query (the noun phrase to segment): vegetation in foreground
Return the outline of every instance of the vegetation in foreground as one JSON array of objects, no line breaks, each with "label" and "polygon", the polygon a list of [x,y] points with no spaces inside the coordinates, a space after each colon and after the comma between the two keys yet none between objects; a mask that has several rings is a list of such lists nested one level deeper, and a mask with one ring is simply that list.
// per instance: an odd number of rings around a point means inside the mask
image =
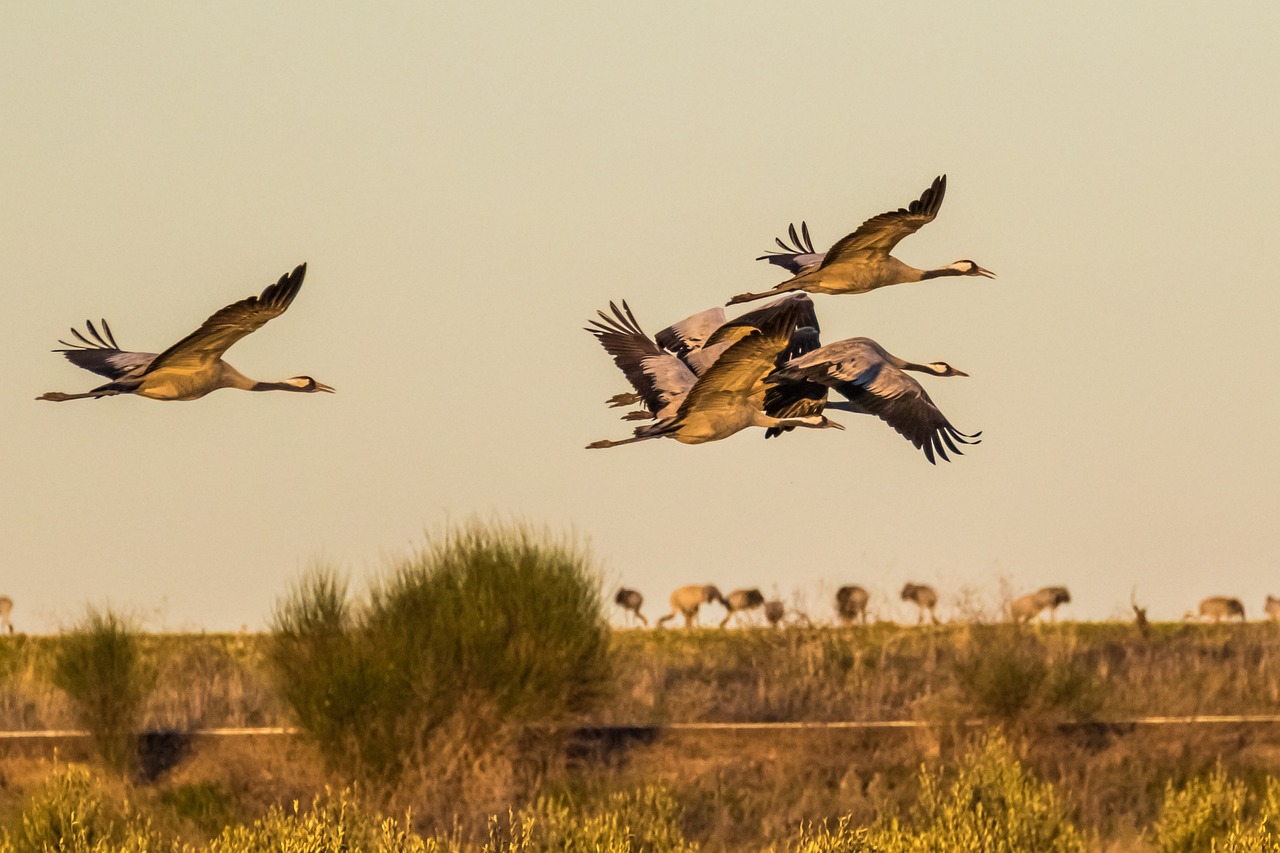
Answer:
[{"label": "vegetation in foreground", "polygon": [[[309,806],[273,807],[254,821],[201,828],[185,804],[99,776],[82,765],[58,765],[0,830],[0,853],[99,853],[161,851],[177,853],[251,853],[367,851],[379,853],[551,853],[555,851],[691,853],[701,846],[685,836],[683,807],[667,785],[650,785],[595,798],[541,797],[520,810],[491,816],[480,838],[466,841],[458,834],[419,834],[412,813],[387,817],[348,789],[315,795]],[[980,850],[986,853],[1076,853],[1090,846],[1054,787],[1030,776],[1003,738],[994,734],[976,743],[952,768],[919,770],[917,802],[903,814],[887,814],[862,827],[848,817],[817,825],[799,826],[783,842],[740,849],[821,853],[925,853]],[[1168,853],[1250,853],[1280,849],[1280,781],[1269,778],[1258,795],[1220,770],[1166,791],[1159,819],[1140,841],[1141,848]]]},{"label": "vegetation in foreground", "polygon": [[[1280,632],[1272,625],[992,625],[609,632],[602,613],[598,573],[583,550],[520,526],[470,525],[447,533],[361,594],[352,594],[336,572],[308,573],[276,606],[271,636],[156,636],[107,611],[94,613],[65,637],[0,639],[0,728],[90,728],[102,777],[65,762],[81,745],[67,743],[52,775],[39,747],[1,746],[0,823],[8,849],[230,849],[540,850],[544,849],[869,850],[980,849],[1273,849],[1279,798],[1270,779],[1280,740],[1267,729],[1234,727],[1158,731],[1090,722],[1148,714],[1269,713],[1280,700]],[[916,719],[933,725],[913,732],[814,732],[752,736],[668,731],[658,738],[584,741],[566,736],[577,726],[710,722],[818,721]],[[181,731],[216,725],[299,725],[302,738],[188,741]],[[139,761],[137,727],[176,729],[177,761]],[[1000,735],[975,748],[973,721]]]}]

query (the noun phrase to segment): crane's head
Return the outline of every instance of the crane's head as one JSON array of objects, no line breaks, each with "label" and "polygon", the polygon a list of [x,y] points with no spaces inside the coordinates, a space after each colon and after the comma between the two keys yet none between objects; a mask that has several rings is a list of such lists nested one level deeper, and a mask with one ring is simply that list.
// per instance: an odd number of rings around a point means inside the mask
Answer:
[{"label": "crane's head", "polygon": [[283,384],[287,385],[293,390],[309,393],[320,392],[335,393],[335,389],[317,381],[313,378],[308,376],[297,376],[284,380]]},{"label": "crane's head", "polygon": [[968,377],[968,374],[955,368],[944,362],[935,362],[924,365],[928,372],[936,376],[947,377],[955,376]]},{"label": "crane's head", "polygon": [[975,276],[981,276],[989,278],[996,278],[994,273],[981,267],[973,261],[968,259],[961,259],[943,268],[954,275]]}]

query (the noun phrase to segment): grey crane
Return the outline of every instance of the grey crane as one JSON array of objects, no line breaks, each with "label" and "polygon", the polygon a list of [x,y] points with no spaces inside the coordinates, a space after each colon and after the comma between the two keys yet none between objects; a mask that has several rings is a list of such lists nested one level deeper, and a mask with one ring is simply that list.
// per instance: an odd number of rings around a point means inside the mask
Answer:
[{"label": "grey crane", "polygon": [[1198,608],[1198,615],[1200,619],[1209,618],[1215,623],[1227,618],[1238,617],[1242,623],[1246,621],[1245,611],[1243,604],[1237,597],[1213,596],[1201,601]]},{"label": "grey crane", "polygon": [[692,628],[697,624],[699,611],[702,604],[718,603],[727,606],[726,600],[715,585],[707,584],[703,585],[689,585],[678,588],[672,592],[670,598],[671,612],[657,620],[656,626],[661,627],[679,613],[684,616],[686,628]]},{"label": "grey crane", "polygon": [[588,449],[605,448],[655,438],[670,437],[682,443],[697,444],[719,440],[751,426],[772,427],[844,428],[817,412],[777,417],[763,409],[766,390],[765,377],[780,364],[817,346],[817,321],[811,300],[801,293],[776,301],[722,325],[707,338],[702,350],[705,354],[724,344],[718,358],[699,376],[647,338],[635,323],[629,332],[623,324],[614,332],[631,335],[633,349],[625,352],[621,345],[613,346],[608,341],[613,332],[603,328],[587,329],[601,339],[657,421],[637,427],[630,439],[596,441]]},{"label": "grey crane", "polygon": [[936,217],[946,191],[946,175],[936,178],[928,189],[907,207],[873,216],[853,232],[840,239],[825,253],[814,253],[806,225],[802,223],[804,241],[799,240],[792,225],[791,232],[795,247],[777,241],[784,252],[767,254],[759,258],[789,269],[794,273],[793,277],[766,291],[740,294],[728,301],[730,305],[797,290],[829,294],[862,293],[889,285],[913,282],[948,276],[980,276],[995,278],[994,274],[968,259],[962,259],[946,266],[929,270],[915,269],[889,254],[903,238],[912,234]]},{"label": "grey crane", "polygon": [[774,599],[764,602],[764,612],[766,620],[771,627],[776,627],[785,618],[786,610],[785,606],[782,601]]},{"label": "grey crane", "polygon": [[858,620],[865,626],[867,620],[867,607],[869,600],[869,594],[865,588],[857,585],[847,585],[839,588],[836,594],[836,610],[838,618],[845,624]]},{"label": "grey crane", "polygon": [[900,596],[903,601],[909,601],[915,604],[919,609],[918,624],[923,624],[927,610],[932,623],[936,625],[938,621],[935,610],[938,600],[937,592],[930,586],[908,582],[903,587]]},{"label": "grey crane", "polygon": [[640,609],[643,603],[643,595],[637,590],[621,587],[615,595],[615,603],[636,617],[647,627],[648,623],[647,618],[641,613]]},{"label": "grey crane", "polygon": [[5,631],[10,635],[14,633],[14,627],[11,620],[11,615],[13,608],[13,602],[12,598],[6,595],[0,595],[0,631]]},{"label": "grey crane", "polygon": [[[924,453],[930,463],[935,464],[935,455],[949,462],[947,451],[963,456],[957,444],[978,444],[981,433],[965,434],[956,429],[936,406],[920,384],[904,371],[916,371],[942,377],[969,375],[943,362],[915,364],[894,356],[873,339],[857,337],[825,345],[794,358],[779,366],[764,382],[770,386],[764,404],[766,409],[781,416],[810,415],[825,408],[874,415],[882,420]],[[844,397],[844,401],[827,401],[828,390],[834,390]],[[786,429],[786,424],[767,430],[766,437],[776,435]]]},{"label": "grey crane", "polygon": [[1050,621],[1055,621],[1057,608],[1061,605],[1072,602],[1067,587],[1055,586],[1044,588],[1016,599],[1010,604],[1010,612],[1014,621],[1019,623],[1029,622],[1045,609],[1049,609]]},{"label": "grey crane", "polygon": [[195,331],[159,354],[124,351],[119,347],[107,322],[103,319],[101,334],[91,321],[86,322],[88,337],[73,328],[72,333],[80,343],[61,342],[67,349],[56,350],[77,366],[113,380],[83,394],[48,392],[35,399],[58,401],[132,394],[155,400],[195,400],[223,387],[252,391],[334,392],[332,388],[308,376],[297,376],[277,382],[254,381],[244,376],[222,359],[222,354],[239,340],[285,312],[300,290],[306,271],[305,262],[256,295],[231,304],[214,313]]},{"label": "grey crane", "polygon": [[726,615],[720,624],[720,628],[725,628],[735,615],[741,613],[761,607],[765,604],[765,599],[758,588],[732,590],[724,599],[724,605],[727,611]]}]

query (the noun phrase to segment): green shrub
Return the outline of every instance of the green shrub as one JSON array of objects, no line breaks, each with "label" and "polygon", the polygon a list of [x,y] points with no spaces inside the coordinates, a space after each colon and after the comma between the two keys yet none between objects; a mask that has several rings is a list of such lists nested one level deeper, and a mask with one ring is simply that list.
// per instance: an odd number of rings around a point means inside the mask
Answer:
[{"label": "green shrub", "polygon": [[128,619],[108,609],[101,611],[90,607],[84,620],[63,637],[56,648],[52,681],[71,698],[79,723],[89,731],[96,750],[104,764],[117,773],[126,774],[137,768],[137,733],[142,728],[144,704],[155,683],[156,671],[153,663],[143,654],[136,626]]},{"label": "green shrub", "polygon": [[669,791],[665,787],[651,786],[634,791],[613,793],[594,807],[574,807],[568,800],[543,798],[509,819],[505,828],[500,821],[491,821],[488,841],[483,848],[484,853],[637,853],[696,853],[698,846],[684,839],[680,826],[681,810]]},{"label": "green shrub", "polygon": [[869,838],[872,849],[889,853],[926,853],[930,851],[983,851],[987,853],[1065,853],[1084,850],[1083,840],[1052,787],[1027,775],[1002,737],[993,734],[962,760],[949,784],[945,775],[922,771],[920,794],[909,827],[895,819],[874,829]]},{"label": "green shrub", "polygon": [[[436,853],[445,850],[434,841],[421,839],[392,818],[381,819],[360,805],[347,789],[335,796],[330,793],[316,797],[310,810],[302,812],[296,800],[289,812],[275,805],[266,816],[247,826],[229,827],[209,844],[206,853]],[[407,815],[404,824],[410,823]]]},{"label": "green shrub", "polygon": [[86,768],[72,765],[58,768],[39,790],[31,796],[25,806],[18,825],[0,837],[0,853],[128,853],[158,850],[164,846],[147,820],[131,808],[128,802]]},{"label": "green shrub", "polygon": [[1157,848],[1163,853],[1188,853],[1208,850],[1247,853],[1254,851],[1280,851],[1280,781],[1269,777],[1260,802],[1252,796],[1244,782],[1229,777],[1219,763],[1207,776],[1196,778],[1178,789],[1170,782],[1166,787],[1160,816],[1154,827]]},{"label": "green shrub", "polygon": [[870,830],[853,826],[851,820],[846,817],[839,820],[834,829],[824,824],[818,829],[808,828],[790,848],[791,853],[878,853],[882,849],[872,845],[870,838]]},{"label": "green shrub", "polygon": [[1066,654],[1052,655],[1042,642],[1022,631],[1010,630],[1008,626],[992,626],[975,629],[966,649],[959,654],[954,666],[956,682],[966,710],[977,715],[1006,722],[1025,720],[1034,715],[1077,721],[1091,719],[1102,706],[1103,692],[1091,669]]},{"label": "green shrub", "polygon": [[158,801],[176,816],[191,823],[206,836],[216,836],[237,819],[238,805],[235,795],[216,783],[207,781],[183,784],[158,794]]},{"label": "green shrub", "polygon": [[602,695],[609,680],[606,624],[602,611],[598,574],[586,554],[526,527],[485,526],[476,523],[451,531],[399,566],[358,605],[351,601],[344,583],[330,571],[314,571],[276,607],[272,622],[274,640],[269,656],[282,695],[332,767],[381,783],[393,783],[411,766],[430,762],[434,738],[446,729],[454,739],[482,745],[504,726],[554,723],[583,710]]}]

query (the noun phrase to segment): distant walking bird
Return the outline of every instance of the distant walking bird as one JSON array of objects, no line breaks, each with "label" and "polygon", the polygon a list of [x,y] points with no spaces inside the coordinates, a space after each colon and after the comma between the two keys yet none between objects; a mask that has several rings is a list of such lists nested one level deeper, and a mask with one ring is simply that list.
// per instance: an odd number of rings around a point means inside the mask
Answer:
[{"label": "distant walking bird", "polygon": [[946,191],[946,175],[936,178],[918,199],[905,208],[880,214],[867,220],[856,230],[838,241],[825,253],[814,252],[806,224],[802,223],[803,241],[798,238],[793,224],[790,232],[794,247],[777,240],[783,252],[765,254],[758,258],[786,268],[795,275],[767,291],[735,295],[727,304],[736,304],[796,290],[829,294],[862,293],[889,285],[913,282],[948,276],[980,276],[994,278],[995,274],[966,258],[933,270],[915,269],[889,254],[903,238],[912,234],[936,217]]},{"label": "distant walking bird", "polygon": [[846,624],[855,621],[860,621],[864,626],[867,622],[867,607],[869,600],[869,593],[863,587],[856,585],[848,585],[838,588],[836,596],[836,610],[838,618]]},{"label": "distant walking bird", "polygon": [[156,400],[195,400],[223,387],[251,391],[334,392],[332,388],[308,376],[297,376],[277,382],[254,381],[244,376],[222,359],[223,354],[237,341],[284,313],[301,289],[306,270],[305,262],[255,296],[231,304],[214,313],[195,331],[159,354],[123,351],[118,345],[107,322],[103,319],[101,333],[90,321],[86,322],[88,337],[73,328],[72,333],[80,343],[61,342],[68,349],[56,350],[77,366],[113,380],[83,394],[52,392],[41,395],[38,400],[60,401],[130,394]]},{"label": "distant walking bird", "polygon": [[938,624],[935,610],[938,600],[937,593],[932,587],[908,582],[904,586],[901,592],[901,599],[916,604],[919,609],[918,625],[923,623],[927,612],[933,624]]},{"label": "distant walking bird", "polygon": [[765,604],[765,599],[758,588],[733,590],[726,596],[724,606],[728,612],[720,624],[720,628],[725,628],[735,615],[761,607]]},{"label": "distant walking bird", "polygon": [[1236,617],[1242,622],[1247,621],[1243,604],[1237,597],[1213,596],[1201,601],[1198,608],[1198,615],[1200,619],[1209,618],[1215,623],[1225,619]]},{"label": "distant walking bird", "polygon": [[[980,433],[966,434],[956,429],[936,406],[920,384],[904,371],[917,371],[941,377],[969,376],[943,362],[915,364],[894,356],[874,340],[859,337],[825,345],[786,362],[764,380],[770,387],[764,402],[765,410],[784,415],[828,409],[874,415],[882,420],[924,453],[929,462],[935,464],[935,455],[949,462],[947,451],[963,456],[958,445],[980,444]],[[837,391],[846,401],[826,401],[828,389]],[[786,429],[786,424],[767,430],[766,437],[778,434]]]},{"label": "distant walking bird", "polygon": [[777,417],[765,407],[765,377],[779,365],[818,346],[818,326],[811,299],[801,293],[774,302],[718,327],[704,342],[703,353],[725,345],[721,353],[699,376],[645,336],[628,312],[625,317],[614,306],[615,319],[599,312],[605,323],[586,330],[598,337],[658,422],[637,427],[629,439],[596,441],[588,449],[612,447],[665,436],[687,444],[698,444],[722,439],[749,427],[844,428],[817,412]]},{"label": "distant walking bird", "polygon": [[622,608],[635,616],[647,627],[648,623],[647,619],[640,611],[644,599],[639,591],[623,587],[618,590],[615,596],[615,603]]},{"label": "distant walking bird", "polygon": [[1063,604],[1070,603],[1071,599],[1069,592],[1065,587],[1054,586],[1042,588],[1036,592],[1025,595],[1011,602],[1010,611],[1013,621],[1018,623],[1029,622],[1045,609],[1049,609],[1050,621],[1055,621],[1056,609]]},{"label": "distant walking bird", "polygon": [[717,587],[709,585],[689,585],[681,587],[672,592],[670,598],[671,612],[657,620],[656,624],[659,628],[678,614],[683,615],[686,627],[690,628],[697,624],[698,613],[702,604],[719,603],[727,607],[727,602]]},{"label": "distant walking bird", "polygon": [[14,634],[14,628],[11,619],[11,615],[13,607],[13,602],[12,598],[6,595],[0,595],[0,630],[9,634]]}]

